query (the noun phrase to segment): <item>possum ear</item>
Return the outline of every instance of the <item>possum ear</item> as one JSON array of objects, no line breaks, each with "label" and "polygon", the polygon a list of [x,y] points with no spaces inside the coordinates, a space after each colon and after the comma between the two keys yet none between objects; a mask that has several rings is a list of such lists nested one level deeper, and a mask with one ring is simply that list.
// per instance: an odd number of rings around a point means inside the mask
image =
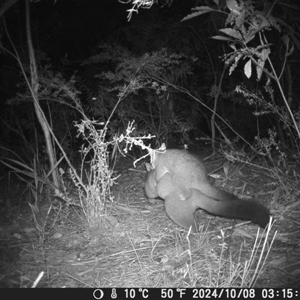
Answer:
[{"label": "possum ear", "polygon": [[148,172],[150,172],[153,168],[151,164],[149,163],[145,163],[145,167]]},{"label": "possum ear", "polygon": [[150,202],[151,202],[151,199],[154,199],[158,197],[157,187],[157,183],[155,179],[155,173],[152,169],[150,172],[147,172],[146,179],[144,187],[145,193]]}]

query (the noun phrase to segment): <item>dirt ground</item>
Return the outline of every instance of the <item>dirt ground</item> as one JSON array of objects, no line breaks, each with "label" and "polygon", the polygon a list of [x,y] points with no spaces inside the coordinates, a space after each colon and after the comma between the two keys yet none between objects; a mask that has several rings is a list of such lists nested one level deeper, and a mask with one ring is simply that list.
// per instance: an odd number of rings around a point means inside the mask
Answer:
[{"label": "dirt ground", "polygon": [[[0,287],[31,287],[40,272],[44,274],[36,287],[197,287],[248,286],[249,282],[241,275],[242,271],[237,268],[248,259],[254,244],[257,228],[255,224],[214,217],[202,211],[197,212],[197,219],[202,229],[201,233],[188,235],[187,231],[176,226],[166,215],[162,200],[155,205],[150,205],[145,197],[143,187],[145,172],[143,164],[134,169],[132,160],[126,159],[119,162],[116,168],[116,173],[121,175],[113,189],[114,200],[107,207],[98,224],[92,227],[88,225],[85,217],[79,208],[66,205],[53,197],[45,197],[39,204],[40,208],[35,220],[27,201],[32,201],[31,196],[26,192],[26,186],[15,178],[2,175],[1,185],[0,238]],[[265,171],[239,164],[228,164],[229,173],[224,180],[224,160],[220,157],[204,161],[208,171],[221,176],[213,183],[232,192],[253,196],[269,206],[276,221],[272,229],[268,243],[276,230],[277,234],[262,271],[255,284],[256,287],[300,287],[300,213],[299,186],[281,185]],[[240,273],[229,281],[227,274],[233,274],[230,267],[234,267]],[[294,183],[300,181],[298,177],[291,179]],[[293,186],[288,192],[286,186]],[[75,199],[77,193],[73,191]]]}]

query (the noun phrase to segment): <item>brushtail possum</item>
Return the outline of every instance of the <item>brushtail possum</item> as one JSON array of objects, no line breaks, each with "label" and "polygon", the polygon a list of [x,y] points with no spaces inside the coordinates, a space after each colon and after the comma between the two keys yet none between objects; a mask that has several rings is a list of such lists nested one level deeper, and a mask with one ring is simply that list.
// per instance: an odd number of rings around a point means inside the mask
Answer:
[{"label": "brushtail possum", "polygon": [[254,200],[244,200],[240,199],[234,195],[214,187],[209,183],[205,167],[201,161],[191,154],[184,150],[169,149],[164,152],[159,152],[155,151],[152,155],[152,164],[146,164],[147,174],[145,184],[145,193],[148,199],[160,198],[164,200],[166,212],[171,219],[177,224],[187,229],[191,227],[193,232],[196,232],[196,226],[194,218],[194,212],[198,209],[204,210],[214,215],[230,218],[249,220],[265,228],[269,221],[270,215],[269,211],[265,206]]}]

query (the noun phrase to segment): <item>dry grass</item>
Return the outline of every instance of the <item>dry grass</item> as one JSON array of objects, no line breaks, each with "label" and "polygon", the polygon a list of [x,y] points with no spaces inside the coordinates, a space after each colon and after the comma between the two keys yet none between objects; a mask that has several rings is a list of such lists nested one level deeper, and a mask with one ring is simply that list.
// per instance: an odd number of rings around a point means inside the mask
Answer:
[{"label": "dry grass", "polygon": [[[261,241],[255,245],[254,235],[249,234],[245,236],[241,227],[233,231],[229,228],[224,230],[209,231],[207,227],[202,227],[199,234],[191,234],[175,226],[166,216],[160,204],[151,211],[131,208],[132,213],[128,215],[129,206],[126,213],[119,206],[111,207],[110,213],[114,214],[120,221],[118,226],[114,228],[102,220],[98,225],[90,228],[79,213],[74,211],[68,214],[60,210],[54,211],[49,214],[49,208],[42,210],[50,225],[55,220],[55,226],[44,226],[43,239],[39,236],[39,232],[32,227],[24,227],[24,231],[15,236],[15,246],[20,249],[19,258],[20,268],[9,286],[29,287],[33,285],[39,273],[43,271],[44,275],[38,283],[38,287],[100,287],[204,287],[248,287],[253,285],[263,266],[267,248],[263,249],[263,241],[268,238],[269,233],[256,235]],[[11,240],[6,242],[12,247]],[[7,274],[13,270],[6,270]]]},{"label": "dry grass", "polygon": [[[280,203],[272,206],[272,213],[276,215],[276,223],[265,232],[257,232],[257,225],[244,223],[233,226],[232,220],[210,216],[201,210],[196,214],[202,226],[197,234],[191,234],[175,225],[167,216],[162,202],[157,205],[149,205],[144,196],[142,172],[133,172],[126,167],[114,191],[114,202],[109,204],[92,228],[88,223],[83,212],[76,206],[65,206],[64,201],[42,202],[39,213],[33,216],[30,206],[24,206],[18,219],[10,218],[11,222],[2,223],[0,234],[1,243],[0,252],[1,265],[0,272],[0,287],[32,287],[39,274],[44,272],[41,280],[37,282],[37,287],[213,287],[272,287],[285,286],[294,278],[293,287],[297,285],[299,262],[294,245],[298,243],[297,224],[293,221],[299,213],[295,204],[284,205],[285,210],[280,209]],[[263,192],[269,197],[266,187]],[[279,231],[274,242],[276,229]]]}]

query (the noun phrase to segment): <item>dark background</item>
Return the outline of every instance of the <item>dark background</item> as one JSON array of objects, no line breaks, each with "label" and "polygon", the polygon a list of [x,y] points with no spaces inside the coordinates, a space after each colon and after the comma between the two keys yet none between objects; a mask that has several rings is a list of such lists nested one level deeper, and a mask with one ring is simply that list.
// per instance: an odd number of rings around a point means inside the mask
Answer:
[{"label": "dark background", "polygon": [[[156,91],[144,85],[129,95],[117,108],[111,120],[109,136],[122,131],[130,120],[135,120],[139,131],[143,134],[155,134],[158,143],[165,142],[171,147],[182,147],[183,143],[196,147],[201,139],[211,137],[211,111],[206,107],[213,108],[216,87],[220,82],[224,66],[222,56],[230,51],[227,43],[212,39],[224,25],[227,15],[219,13],[210,13],[182,22],[183,18],[192,12],[192,7],[204,5],[215,7],[213,1],[185,1],[175,0],[169,3],[162,1],[148,9],[139,9],[138,13],[134,13],[129,22],[127,10],[132,7],[131,3],[123,4],[115,0],[71,0],[49,1],[45,0],[30,3],[32,36],[43,89],[40,96],[41,104],[48,117],[59,140],[70,155],[77,151],[79,142],[72,124],[81,117],[75,111],[62,104],[62,100],[68,102],[66,95],[61,95],[60,87],[72,83],[74,90],[88,117],[106,122],[117,102],[118,88],[130,81],[141,68],[138,64],[149,54],[152,58],[149,63],[138,75],[144,80],[151,79],[170,84],[167,92],[158,95]],[[25,1],[18,1],[3,16],[1,42],[6,51],[2,50],[0,55],[1,128],[2,146],[6,148],[26,152],[23,147],[27,143],[42,153],[44,145],[42,133],[36,120],[30,96],[17,62],[7,51],[15,52],[10,41],[12,41],[26,71],[29,64],[25,27]],[[276,114],[269,112],[255,117],[252,112],[262,110],[255,105],[250,106],[243,96],[234,92],[236,86],[242,84],[254,93],[259,93],[266,102],[272,103],[264,89],[267,79],[265,75],[259,82],[254,71],[250,79],[244,75],[244,61],[242,60],[230,76],[227,68],[221,82],[221,92],[218,98],[217,112],[227,123],[216,117],[216,121],[223,135],[217,130],[216,138],[222,141],[225,135],[232,141],[240,135],[238,140],[253,145],[256,136],[268,137],[268,128],[274,128],[279,133],[282,127]],[[282,26],[282,31],[272,30],[265,32],[271,47],[270,57],[277,72],[283,71],[281,82],[284,92],[288,93],[292,85],[291,106],[294,111],[299,110],[299,52],[297,48],[283,68],[285,48],[281,38],[286,29]],[[295,29],[295,36],[299,37],[297,26],[299,22],[299,1],[270,1],[274,5],[272,13]],[[273,100],[280,107],[285,106],[275,84]],[[285,134],[279,136],[283,145],[290,149],[292,145]],[[258,9],[263,9],[264,1],[253,4]],[[226,11],[226,1],[220,1],[220,7]],[[153,59],[154,53],[160,53],[157,60]],[[190,93],[198,100],[183,92],[181,88]],[[161,68],[165,61],[168,66]],[[172,58],[172,54],[180,56]]]}]

